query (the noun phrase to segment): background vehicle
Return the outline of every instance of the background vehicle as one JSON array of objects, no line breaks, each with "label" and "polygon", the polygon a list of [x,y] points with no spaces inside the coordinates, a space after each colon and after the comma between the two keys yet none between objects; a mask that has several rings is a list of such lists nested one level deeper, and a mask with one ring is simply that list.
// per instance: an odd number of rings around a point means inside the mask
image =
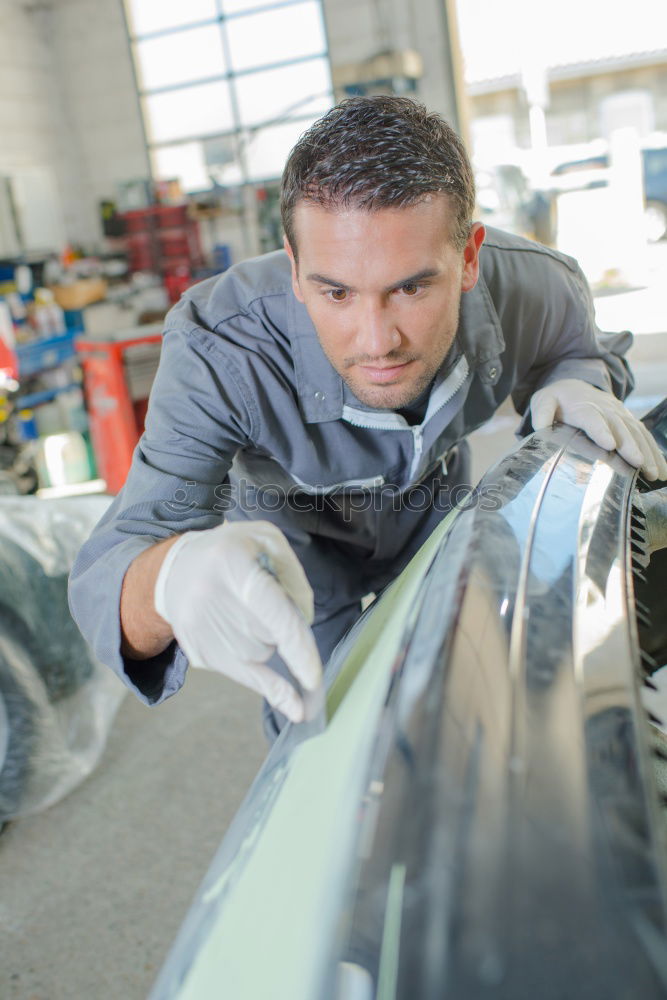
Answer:
[{"label": "background vehicle", "polygon": [[476,170],[476,185],[477,205],[480,221],[500,229],[530,238],[547,245],[553,245],[555,238],[555,204],[549,192],[545,192],[532,188],[529,180],[520,165],[515,163],[493,164]]},{"label": "background vehicle", "polygon": [[[641,152],[643,171],[645,206],[645,224],[646,236],[649,242],[656,242],[667,237],[667,137],[650,145],[643,146]],[[609,155],[605,151],[597,154],[560,163],[552,171],[552,176],[557,178],[570,177],[577,189],[605,186],[609,183]],[[572,190],[574,185],[568,184],[567,189]]]}]

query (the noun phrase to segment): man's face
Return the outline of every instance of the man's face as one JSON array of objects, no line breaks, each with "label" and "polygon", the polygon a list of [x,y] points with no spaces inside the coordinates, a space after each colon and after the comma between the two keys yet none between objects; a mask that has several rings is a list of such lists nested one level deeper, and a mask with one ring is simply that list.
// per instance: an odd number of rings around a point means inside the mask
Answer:
[{"label": "man's face", "polygon": [[483,225],[475,223],[463,253],[452,245],[453,218],[447,195],[435,194],[412,206],[374,210],[352,209],[332,210],[310,202],[300,202],[295,209],[294,226],[298,250],[298,265],[287,240],[284,245],[292,261],[294,295],[306,306],[328,360],[363,404],[380,409],[399,409],[410,404],[427,388],[445,359],[457,331],[461,293],[473,289],[478,277],[480,247],[484,237]]}]

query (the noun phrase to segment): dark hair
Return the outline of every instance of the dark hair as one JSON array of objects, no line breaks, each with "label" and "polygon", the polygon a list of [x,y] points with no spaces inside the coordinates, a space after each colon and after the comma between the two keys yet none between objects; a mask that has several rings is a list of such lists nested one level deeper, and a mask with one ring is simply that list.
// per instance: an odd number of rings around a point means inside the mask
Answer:
[{"label": "dark hair", "polygon": [[281,214],[285,233],[295,255],[297,251],[293,222],[294,209],[301,199],[330,207],[350,207],[370,210],[413,205],[430,193],[445,192],[451,200],[456,214],[452,242],[462,251],[469,234],[475,199],[474,177],[462,140],[439,114],[427,111],[423,104],[405,97],[381,95],[346,99],[334,107],[302,134],[288,157],[281,182]]}]

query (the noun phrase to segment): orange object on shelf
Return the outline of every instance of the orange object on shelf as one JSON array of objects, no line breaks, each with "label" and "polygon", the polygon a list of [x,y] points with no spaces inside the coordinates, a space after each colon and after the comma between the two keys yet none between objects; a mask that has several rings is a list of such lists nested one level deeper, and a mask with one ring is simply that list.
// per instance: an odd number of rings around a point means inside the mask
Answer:
[{"label": "orange object on shelf", "polygon": [[58,305],[65,310],[79,310],[92,303],[105,300],[108,288],[107,282],[104,278],[93,277],[91,278],[81,278],[67,285],[51,285],[51,290]]},{"label": "orange object on shelf", "polygon": [[[162,337],[161,332],[152,327],[153,332],[109,340],[95,340],[77,337],[76,348],[84,372],[84,385],[92,443],[100,476],[106,481],[108,493],[116,494],[122,488],[128,473],[135,447],[143,431],[149,386],[145,373],[133,382],[127,360],[145,345],[155,345],[154,369],[156,368]],[[143,351],[141,364],[146,365],[146,351]]]}]

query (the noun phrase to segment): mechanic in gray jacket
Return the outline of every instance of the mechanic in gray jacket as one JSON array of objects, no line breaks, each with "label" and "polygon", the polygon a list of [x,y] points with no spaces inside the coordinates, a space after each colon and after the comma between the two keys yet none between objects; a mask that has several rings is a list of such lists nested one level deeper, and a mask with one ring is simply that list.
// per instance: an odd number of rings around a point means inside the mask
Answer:
[{"label": "mechanic in gray jacket", "polygon": [[71,575],[70,598],[74,617],[96,652],[146,703],[157,703],[182,686],[187,664],[217,670],[262,693],[271,707],[266,729],[275,734],[285,718],[303,718],[303,692],[321,685],[321,663],[360,612],[360,600],[393,580],[457,498],[454,488],[469,484],[467,434],[490,418],[509,394],[523,419],[522,432],[560,420],[581,428],[602,448],[615,450],[651,478],[667,478],[667,466],[651,437],[620,402],[633,385],[622,355],[631,336],[599,334],[586,281],[572,258],[472,222],[475,183],[461,141],[442,119],[406,97],[349,99],[329,112],[303,135],[288,158],[281,191],[286,250],[250,260],[191,288],[167,316],[161,358],[146,421],[126,484],[82,550]]}]

